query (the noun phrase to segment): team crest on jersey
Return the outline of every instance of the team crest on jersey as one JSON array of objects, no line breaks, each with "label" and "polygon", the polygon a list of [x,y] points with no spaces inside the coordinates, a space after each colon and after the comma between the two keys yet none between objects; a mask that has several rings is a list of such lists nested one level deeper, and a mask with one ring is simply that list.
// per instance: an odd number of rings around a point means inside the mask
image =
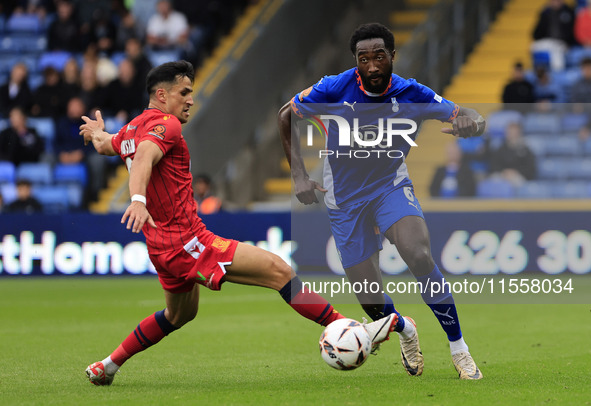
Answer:
[{"label": "team crest on jersey", "polygon": [[399,108],[399,103],[397,102],[396,97],[392,97],[391,99],[392,105],[392,111],[395,113],[399,111],[400,107]]},{"label": "team crest on jersey", "polygon": [[225,252],[228,248],[230,245],[230,241],[223,239],[219,237],[216,237],[211,245],[216,248],[222,252]]}]

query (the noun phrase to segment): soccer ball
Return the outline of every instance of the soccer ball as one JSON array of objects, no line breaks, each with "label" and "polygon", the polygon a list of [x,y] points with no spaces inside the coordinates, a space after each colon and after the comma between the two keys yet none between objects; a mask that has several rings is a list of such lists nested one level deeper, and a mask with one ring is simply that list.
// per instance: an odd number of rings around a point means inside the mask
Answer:
[{"label": "soccer ball", "polygon": [[321,355],[324,361],[333,368],[340,370],[350,370],[355,369],[362,365],[366,360],[371,351],[372,342],[370,337],[362,324],[352,319],[345,318],[335,321],[327,326],[320,337],[319,343]]}]

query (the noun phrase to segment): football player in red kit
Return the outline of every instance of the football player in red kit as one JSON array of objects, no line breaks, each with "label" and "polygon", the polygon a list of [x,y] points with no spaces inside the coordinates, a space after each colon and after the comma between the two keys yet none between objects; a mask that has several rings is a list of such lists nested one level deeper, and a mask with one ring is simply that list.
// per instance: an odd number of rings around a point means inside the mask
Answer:
[{"label": "football player in red kit", "polygon": [[[276,289],[285,301],[301,315],[323,326],[343,317],[324,298],[302,287],[302,283],[288,264],[275,254],[247,244],[217,236],[207,229],[197,214],[193,193],[189,151],[181,132],[181,125],[187,122],[190,108],[193,104],[192,91],[194,76],[193,66],[184,60],[163,64],[151,70],[147,78],[146,87],[150,97],[149,107],[114,135],[104,132],[104,124],[100,111],[96,112],[96,121],[82,116],[85,123],[79,128],[85,143],[92,142],[98,153],[105,155],[119,155],[125,162],[130,173],[129,186],[131,201],[121,220],[134,233],[144,232],[150,258],[156,270],[165,295],[166,308],[145,318],[105,360],[91,364],[86,370],[88,378],[96,385],[110,385],[119,367],[135,354],[155,344],[167,335],[196,317],[199,299],[199,284],[218,291],[224,281]],[[374,344],[386,340],[397,322],[397,316],[394,314],[366,325]]]}]

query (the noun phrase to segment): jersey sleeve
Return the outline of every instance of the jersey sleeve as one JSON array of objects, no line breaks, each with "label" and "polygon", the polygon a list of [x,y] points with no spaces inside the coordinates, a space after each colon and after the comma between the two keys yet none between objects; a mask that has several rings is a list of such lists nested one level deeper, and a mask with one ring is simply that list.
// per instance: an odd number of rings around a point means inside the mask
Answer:
[{"label": "jersey sleeve", "polygon": [[457,117],[459,110],[459,106],[453,102],[444,98],[436,93],[430,88],[412,80],[411,86],[414,94],[413,101],[417,103],[425,104],[426,119],[436,119],[445,122],[452,122]]},{"label": "jersey sleeve", "polygon": [[308,115],[314,115],[314,108],[311,106],[306,106],[306,104],[315,103],[330,103],[327,83],[329,78],[325,76],[320,81],[295,95],[290,102],[292,110],[298,117],[302,118]]},{"label": "jersey sleeve", "polygon": [[114,135],[111,139],[111,144],[115,152],[119,155],[121,155],[121,143],[123,139],[123,135],[125,132],[126,126],[125,126],[120,129],[118,133]]},{"label": "jersey sleeve", "polygon": [[178,143],[181,137],[181,123],[177,118],[171,115],[165,115],[151,120],[146,124],[145,131],[141,136],[139,140],[139,144],[143,141],[148,140],[156,144],[161,150],[165,154],[175,145]]}]

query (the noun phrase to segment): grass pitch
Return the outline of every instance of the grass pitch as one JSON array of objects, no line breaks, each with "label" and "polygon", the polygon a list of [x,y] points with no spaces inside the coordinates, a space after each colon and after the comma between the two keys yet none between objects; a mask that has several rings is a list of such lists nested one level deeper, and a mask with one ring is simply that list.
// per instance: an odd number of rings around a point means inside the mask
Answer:
[{"label": "grass pitch", "polygon": [[[399,310],[417,320],[425,362],[425,371],[422,377],[408,377],[400,364],[398,343],[395,339],[385,344],[377,357],[371,357],[359,370],[343,372],[330,369],[320,358],[317,342],[322,328],[299,316],[285,304],[276,292],[263,289],[225,284],[221,292],[201,291],[201,306],[197,319],[125,364],[111,387],[95,387],[87,381],[84,371],[87,365],[108,355],[135,327],[146,316],[164,307],[163,297],[157,278],[106,278],[51,279],[0,279],[0,405],[167,405],[171,404],[198,405],[428,405],[591,404],[591,305],[458,305],[465,338],[484,376],[482,381],[468,382],[458,380],[452,365],[444,334],[425,305],[401,305]],[[338,305],[339,310],[349,317],[361,319],[363,313],[358,305]]]}]

